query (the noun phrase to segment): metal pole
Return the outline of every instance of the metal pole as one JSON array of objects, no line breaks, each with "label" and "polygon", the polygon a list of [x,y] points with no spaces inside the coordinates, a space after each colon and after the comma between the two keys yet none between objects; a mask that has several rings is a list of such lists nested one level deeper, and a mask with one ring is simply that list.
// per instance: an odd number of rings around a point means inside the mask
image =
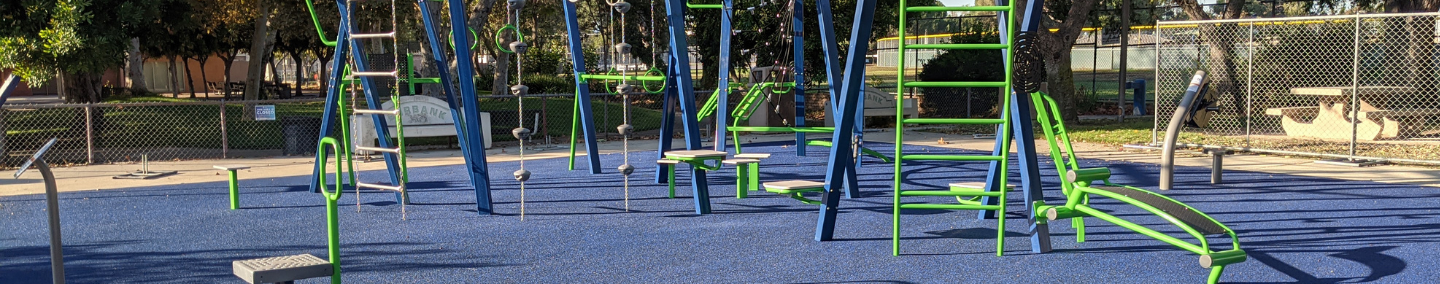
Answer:
[{"label": "metal pole", "polygon": [[1352,66],[1352,95],[1349,110],[1351,114],[1351,119],[1352,133],[1349,146],[1349,155],[1352,162],[1356,154],[1356,139],[1358,135],[1358,114],[1359,110],[1358,92],[1359,94],[1358,70],[1360,43],[1360,22],[1361,18],[1357,15],[1354,19],[1355,25],[1354,44]]},{"label": "metal pole", "polygon": [[94,164],[94,149],[93,128],[94,130],[93,122],[93,118],[92,110],[94,106],[92,104],[85,106],[86,139],[87,159],[87,164]]},{"label": "metal pole", "polygon": [[[228,136],[226,112],[227,112],[226,100],[223,98],[221,99],[219,116],[220,122],[220,130],[222,146],[222,159],[228,158]],[[322,133],[322,135],[328,135],[328,133]]]},{"label": "metal pole", "polygon": [[1122,15],[1120,32],[1119,59],[1119,72],[1117,96],[1118,100],[1117,107],[1117,121],[1123,122],[1125,117],[1125,95],[1128,64],[1128,42],[1130,30],[1131,4],[1131,0],[1122,0]]},{"label": "metal pole", "polygon": [[1255,58],[1254,54],[1256,47],[1254,40],[1255,25],[1251,24],[1247,39],[1247,46],[1248,51],[1247,70],[1246,103],[1245,116],[1245,136],[1246,146],[1250,146],[1252,129],[1253,117],[1253,74],[1255,62]]},{"label": "metal pole", "polygon": [[59,214],[58,197],[58,193],[55,178],[49,166],[43,158],[35,159],[36,168],[40,171],[46,187],[46,196],[50,242],[50,251],[53,283],[60,284],[65,283],[65,278],[64,265]]}]

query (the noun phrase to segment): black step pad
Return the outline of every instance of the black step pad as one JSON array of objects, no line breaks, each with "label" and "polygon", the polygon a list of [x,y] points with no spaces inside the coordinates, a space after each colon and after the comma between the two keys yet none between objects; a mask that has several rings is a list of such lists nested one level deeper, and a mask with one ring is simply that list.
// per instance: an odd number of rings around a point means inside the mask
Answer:
[{"label": "black step pad", "polygon": [[1102,190],[1122,195],[1131,198],[1158,209],[1172,216],[1193,228],[1198,230],[1205,235],[1224,234],[1226,231],[1223,226],[1198,212],[1180,203],[1168,199],[1154,193],[1124,187],[1112,186],[1092,186],[1091,188]]}]

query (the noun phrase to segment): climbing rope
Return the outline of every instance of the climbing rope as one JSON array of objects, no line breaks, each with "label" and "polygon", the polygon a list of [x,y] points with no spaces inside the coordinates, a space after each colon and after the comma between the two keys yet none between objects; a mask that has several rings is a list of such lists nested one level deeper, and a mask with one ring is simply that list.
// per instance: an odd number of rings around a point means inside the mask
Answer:
[{"label": "climbing rope", "polygon": [[[629,212],[629,176],[635,171],[629,160],[628,142],[635,129],[630,123],[630,94],[634,91],[632,86],[628,83],[628,69],[623,67],[620,70],[622,77],[621,82],[616,88],[616,92],[620,94],[622,99],[622,124],[617,127],[617,132],[622,135],[623,155],[624,163],[617,168],[623,176],[624,190],[624,209]],[[626,55],[631,52],[631,45],[625,42],[627,33],[625,31],[625,13],[631,9],[632,5],[624,0],[609,3],[612,8],[612,15],[616,12],[620,13],[620,31],[619,43],[614,44],[616,61],[611,62],[628,63]],[[618,60],[623,58],[627,60]]]},{"label": "climbing rope", "polygon": [[[502,48],[502,51],[515,54],[516,78],[516,84],[510,87],[510,91],[516,98],[518,123],[516,128],[512,129],[512,134],[519,143],[519,169],[512,174],[519,183],[520,193],[520,219],[524,221],[525,211],[525,185],[532,173],[525,169],[525,160],[524,156],[525,142],[532,134],[532,130],[524,127],[524,98],[528,93],[528,87],[523,82],[523,54],[528,50],[529,46],[524,40],[522,33],[518,28],[514,28],[517,40],[510,43],[508,51]],[[507,0],[508,11],[507,16],[508,26],[520,27],[520,12],[526,4],[526,0]]]}]

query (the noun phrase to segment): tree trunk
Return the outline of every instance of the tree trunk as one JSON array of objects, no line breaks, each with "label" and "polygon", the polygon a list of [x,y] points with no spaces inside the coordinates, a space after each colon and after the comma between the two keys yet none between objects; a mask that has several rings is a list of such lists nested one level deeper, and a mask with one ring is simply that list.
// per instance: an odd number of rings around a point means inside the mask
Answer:
[{"label": "tree trunk", "polygon": [[193,80],[193,74],[189,65],[189,61],[190,61],[188,57],[180,57],[183,61],[182,63],[184,67],[187,84],[189,90],[189,94],[192,99],[196,97],[194,81]]},{"label": "tree trunk", "polygon": [[[1089,21],[1088,16],[1095,5],[1096,0],[1077,0],[1072,3],[1064,21],[1058,23],[1058,30],[1054,32],[1040,32],[1039,37],[1039,49],[1045,60],[1046,72],[1050,95],[1058,99],[1061,106],[1061,114],[1063,120],[1078,122],[1078,112],[1077,103],[1081,101],[1080,95],[1076,92],[1071,64],[1071,48],[1074,44],[1083,26]],[[1052,18],[1049,22],[1054,23]]]},{"label": "tree trunk", "polygon": [[[487,44],[477,44],[485,48],[488,54],[495,58],[495,60],[490,68],[494,75],[491,88],[492,95],[500,95],[508,93],[508,67],[509,59],[504,57],[491,46]],[[487,27],[492,9],[495,5],[496,0],[481,0],[471,10],[467,24],[470,28],[475,30],[479,35],[494,34]],[[456,74],[457,80],[474,80],[473,77],[477,74]],[[476,59],[471,58],[472,62]]]},{"label": "tree trunk", "polygon": [[295,69],[293,73],[295,78],[294,80],[293,93],[292,97],[297,97],[303,95],[302,88],[303,84],[305,83],[304,68],[302,57],[299,52],[289,53],[295,66]]},{"label": "tree trunk", "polygon": [[207,73],[209,73],[205,71],[207,61],[208,63],[209,55],[198,56],[197,60],[199,64],[201,72],[202,82],[202,88],[203,86],[206,94],[207,99],[211,96],[209,95],[210,91],[209,84]]},{"label": "tree trunk", "polygon": [[[259,16],[255,21],[251,37],[252,39],[250,48],[248,50],[249,57],[247,75],[243,100],[255,100],[259,98],[264,77],[265,59],[268,52],[267,48],[269,39],[268,32],[268,24],[271,12],[264,0],[256,1],[256,8],[259,12]],[[245,113],[245,120],[253,119],[253,111],[250,110],[251,105],[247,105]]]},{"label": "tree trunk", "polygon": [[330,90],[329,81],[330,80],[329,76],[330,60],[333,59],[333,53],[327,54],[329,55],[318,56],[317,55],[320,69],[318,74],[321,78],[317,80],[319,84],[321,96],[326,96]]},{"label": "tree trunk", "polygon": [[143,69],[144,59],[143,53],[139,49],[139,42],[138,38],[131,38],[126,62],[127,66],[128,79],[129,83],[128,87],[131,93],[137,95],[150,92],[146,83]]},{"label": "tree trunk", "polygon": [[222,94],[227,100],[231,94],[229,84],[231,81],[231,72],[233,64],[237,57],[234,51],[227,51],[227,56],[222,56],[223,70],[223,81],[220,85]]},{"label": "tree trunk", "polygon": [[170,89],[172,93],[172,97],[177,98],[179,97],[181,90],[180,91],[179,76],[178,71],[176,65],[176,56],[172,55],[168,57],[169,61],[169,72],[168,77],[170,85]]},{"label": "tree trunk", "polygon": [[91,73],[64,73],[63,84],[60,86],[65,94],[65,98],[68,103],[96,103],[100,101],[102,88],[102,76]]}]

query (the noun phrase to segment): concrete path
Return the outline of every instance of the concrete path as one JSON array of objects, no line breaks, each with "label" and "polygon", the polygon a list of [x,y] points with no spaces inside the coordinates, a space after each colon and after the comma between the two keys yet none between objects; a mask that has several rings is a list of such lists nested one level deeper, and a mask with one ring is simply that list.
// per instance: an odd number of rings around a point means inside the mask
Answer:
[{"label": "concrete path", "polygon": [[[223,181],[227,178],[222,171],[212,169],[213,165],[247,165],[253,168],[239,171],[239,179],[262,179],[309,174],[312,170],[314,157],[288,157],[154,162],[150,165],[151,171],[179,171],[176,175],[148,180],[111,179],[113,175],[139,170],[140,164],[98,165],[56,168],[57,184],[61,191],[96,190]],[[1440,170],[1420,167],[1386,165],[1362,168],[1317,164],[1310,159],[1242,154],[1225,157],[1225,169],[1303,176],[1395,183],[1440,187]],[[906,132],[907,144],[962,149],[991,150],[993,139],[976,139],[970,136],[922,132]],[[1159,152],[1128,151],[1116,146],[1076,143],[1076,150],[1081,158],[1152,163],[1159,163]],[[39,172],[31,170],[18,179],[0,178],[0,196],[44,193]],[[414,152],[409,160],[411,167],[421,167],[464,164],[457,149]],[[543,150],[526,150],[526,159],[564,158],[569,153],[564,147],[550,147]],[[489,149],[487,153],[490,163],[519,160],[516,147]],[[1179,155],[1175,164],[1182,166],[1210,167],[1210,157],[1197,155]],[[794,140],[792,134],[744,135],[745,143]],[[601,154],[619,154],[623,145],[619,141],[600,142]],[[631,141],[631,151],[651,151],[656,148],[656,140]],[[894,141],[890,132],[867,132],[867,141],[888,143]],[[375,170],[385,168],[378,160],[355,165],[360,170]],[[578,168],[585,167],[583,157],[577,157]],[[1043,141],[1039,141],[1040,152],[1048,151]],[[645,160],[654,158],[646,156],[638,159]],[[812,139],[822,137],[811,134]],[[578,154],[585,155],[582,148]]]}]

